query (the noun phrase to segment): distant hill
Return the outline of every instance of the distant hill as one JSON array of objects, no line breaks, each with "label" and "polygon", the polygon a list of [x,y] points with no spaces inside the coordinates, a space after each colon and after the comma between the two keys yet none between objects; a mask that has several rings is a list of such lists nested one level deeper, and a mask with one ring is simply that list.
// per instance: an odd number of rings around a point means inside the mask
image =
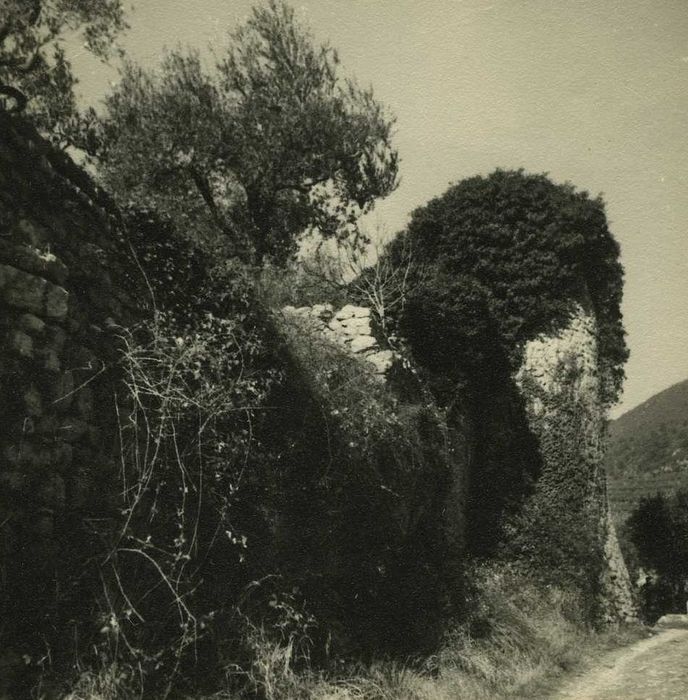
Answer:
[{"label": "distant hill", "polygon": [[622,522],[630,513],[641,497],[653,495],[658,492],[671,493],[680,488],[688,489],[688,379],[664,390],[610,423],[610,437],[606,459],[609,495],[615,520]]}]

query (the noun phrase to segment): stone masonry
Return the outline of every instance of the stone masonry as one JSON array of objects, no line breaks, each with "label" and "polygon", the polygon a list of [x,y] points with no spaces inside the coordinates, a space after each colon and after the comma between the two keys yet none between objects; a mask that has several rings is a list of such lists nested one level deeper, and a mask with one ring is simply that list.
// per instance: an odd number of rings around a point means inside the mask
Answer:
[{"label": "stone masonry", "polygon": [[[602,575],[602,590],[606,616],[610,621],[635,618],[637,612],[631,595],[632,585],[620,548],[609,510],[606,492],[606,478],[602,462],[605,438],[606,407],[601,402],[601,378],[597,368],[596,322],[593,316],[578,305],[568,325],[556,334],[541,336],[527,343],[524,349],[523,360],[515,379],[528,399],[528,410],[533,424],[547,425],[546,406],[538,396],[524,389],[528,382],[534,383],[546,396],[562,395],[564,387],[559,384],[563,376],[574,381],[573,394],[585,409],[584,432],[576,449],[585,451],[591,464],[595,465],[596,473],[590,487],[590,497],[600,503],[600,534],[604,541],[605,566]],[[545,417],[544,423],[537,421]]]},{"label": "stone masonry", "polygon": [[316,304],[318,305],[300,307],[286,306],[281,310],[284,316],[306,326],[310,331],[320,334],[329,341],[369,363],[378,375],[383,376],[399,357],[392,349],[382,349],[371,324],[371,308],[347,304],[337,311],[331,304]]},{"label": "stone masonry", "polygon": [[[0,111],[0,615],[3,635],[11,633],[25,658],[31,658],[29,637],[35,636],[48,624],[56,624],[63,600],[80,598],[74,575],[82,569],[78,557],[87,554],[89,537],[98,537],[108,516],[108,485],[115,469],[116,435],[110,367],[115,364],[117,329],[139,314],[147,299],[141,281],[132,277],[127,265],[117,266],[124,238],[115,207],[78,166],[51,146],[23,121]],[[12,646],[0,636],[0,666],[12,665]]]}]

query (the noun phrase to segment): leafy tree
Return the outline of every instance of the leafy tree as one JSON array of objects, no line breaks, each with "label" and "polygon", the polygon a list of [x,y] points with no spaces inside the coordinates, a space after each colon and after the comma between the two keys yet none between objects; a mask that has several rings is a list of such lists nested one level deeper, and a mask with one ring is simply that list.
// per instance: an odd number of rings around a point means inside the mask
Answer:
[{"label": "leafy tree", "polygon": [[[496,171],[487,177],[477,176],[459,182],[442,195],[413,213],[411,222],[397,244],[399,248],[411,244],[415,260],[435,267],[440,281],[446,276],[471,278],[485,290],[489,310],[498,325],[501,338],[515,364],[519,361],[518,348],[540,332],[551,331],[566,321],[574,300],[592,308],[598,320],[600,361],[609,380],[606,399],[612,403],[616,398],[624,376],[623,365],[627,357],[620,307],[623,271],[618,259],[619,248],[608,228],[602,200],[577,191],[570,184],[556,185],[544,175],[528,175],[524,171]],[[425,331],[417,329],[420,338]]]},{"label": "leafy tree", "polygon": [[642,498],[626,523],[623,536],[634,545],[634,557],[640,566],[657,574],[657,580],[647,582],[643,590],[645,611],[649,617],[655,617],[665,612],[681,612],[685,608],[688,580],[688,491],[678,491],[670,499],[659,493],[652,497]]},{"label": "leafy tree", "polygon": [[356,232],[355,220],[396,187],[397,154],[391,145],[392,121],[370,91],[361,89],[352,81],[339,79],[337,53],[326,44],[315,45],[310,34],[296,22],[293,10],[279,0],[272,0],[265,6],[256,8],[247,23],[232,34],[229,49],[211,73],[205,70],[197,53],[170,52],[158,73],[127,64],[117,89],[108,97],[103,118],[91,113],[88,127],[82,131],[82,144],[98,157],[105,181],[120,197],[160,208],[196,235],[209,237],[226,234],[239,252],[259,262],[269,257],[281,265],[295,252],[297,235],[314,228],[325,237],[345,238]]},{"label": "leafy tree", "polygon": [[106,57],[117,34],[125,28],[122,0],[0,0],[0,94],[10,98],[14,102],[13,109],[20,111],[27,106],[39,128],[51,132],[59,142],[64,139],[66,126],[76,117],[74,89],[76,80],[60,43],[65,34],[80,33],[89,51],[102,58]]}]

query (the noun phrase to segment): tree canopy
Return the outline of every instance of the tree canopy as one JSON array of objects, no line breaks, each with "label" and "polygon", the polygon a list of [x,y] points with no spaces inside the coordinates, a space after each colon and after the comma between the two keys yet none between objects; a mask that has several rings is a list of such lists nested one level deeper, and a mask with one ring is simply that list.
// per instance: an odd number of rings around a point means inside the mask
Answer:
[{"label": "tree canopy", "polygon": [[103,117],[91,113],[91,128],[84,131],[83,145],[97,156],[106,182],[119,198],[154,206],[172,216],[181,227],[202,236],[226,234],[236,247],[258,262],[267,258],[282,264],[295,252],[299,233],[315,229],[325,237],[345,238],[356,234],[356,219],[396,187],[398,155],[391,144],[393,122],[369,89],[360,89],[353,80],[338,77],[339,58],[329,44],[316,45],[309,32],[297,23],[293,10],[280,0],[271,0],[267,5],[255,8],[247,22],[231,35],[229,48],[212,70],[206,70],[198,54],[177,50],[169,53],[158,72],[127,64],[118,87],[107,99]]},{"label": "tree canopy", "polygon": [[645,613],[650,617],[657,617],[663,613],[683,611],[688,591],[688,491],[679,490],[670,497],[658,493],[652,497],[641,498],[635,509],[625,524],[623,535],[635,546],[632,555],[640,566],[656,575],[656,581],[648,580],[642,590]]},{"label": "tree canopy", "polygon": [[[570,184],[556,184],[544,175],[531,175],[521,171],[496,171],[487,177],[477,176],[462,181],[414,212],[408,228],[400,238],[398,245],[411,246],[415,260],[434,270],[437,283],[444,289],[446,278],[470,278],[483,292],[489,313],[497,324],[505,352],[516,362],[523,343],[541,332],[551,332],[567,321],[574,302],[579,302],[595,313],[598,323],[599,357],[607,384],[607,402],[615,401],[623,379],[623,365],[628,355],[620,311],[623,271],[618,259],[619,247],[608,228],[603,200],[575,190]],[[420,338],[426,335],[422,328],[413,332]],[[453,303],[460,306],[465,300],[458,298]],[[416,310],[415,317],[422,320],[423,315]],[[456,349],[446,348],[447,357]],[[416,309],[412,299],[409,308]]]},{"label": "tree canopy", "polygon": [[13,108],[20,110],[27,106],[37,126],[60,140],[69,121],[75,119],[76,109],[74,90],[76,81],[61,42],[65,35],[75,33],[81,36],[87,49],[101,58],[106,57],[117,34],[126,27],[121,0],[0,0],[0,94],[15,101]]}]

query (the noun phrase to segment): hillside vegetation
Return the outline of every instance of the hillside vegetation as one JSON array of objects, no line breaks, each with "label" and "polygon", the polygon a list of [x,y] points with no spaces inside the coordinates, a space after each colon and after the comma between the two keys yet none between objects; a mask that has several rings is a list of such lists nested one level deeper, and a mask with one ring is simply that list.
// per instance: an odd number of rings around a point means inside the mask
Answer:
[{"label": "hillside vegetation", "polygon": [[688,487],[688,379],[664,390],[623,415],[609,424],[609,443],[605,462],[608,476],[608,489],[614,515],[618,522],[623,522],[642,497],[654,496],[657,492],[669,495],[682,488]]}]

